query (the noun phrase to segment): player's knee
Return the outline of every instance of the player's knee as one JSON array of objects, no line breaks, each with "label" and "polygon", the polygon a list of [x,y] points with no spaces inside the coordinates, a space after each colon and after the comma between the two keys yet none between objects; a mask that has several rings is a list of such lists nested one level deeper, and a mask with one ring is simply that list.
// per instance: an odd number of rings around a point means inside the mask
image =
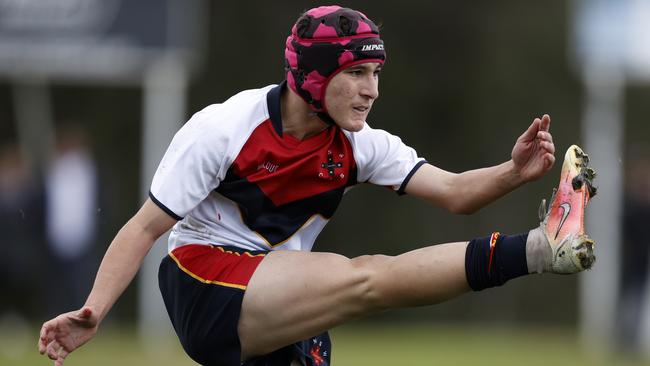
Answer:
[{"label": "player's knee", "polygon": [[365,312],[376,312],[386,310],[390,301],[386,298],[387,294],[384,284],[384,274],[387,267],[394,257],[383,255],[365,255],[351,259],[352,264],[359,275],[359,281],[357,294],[359,303],[364,309]]}]

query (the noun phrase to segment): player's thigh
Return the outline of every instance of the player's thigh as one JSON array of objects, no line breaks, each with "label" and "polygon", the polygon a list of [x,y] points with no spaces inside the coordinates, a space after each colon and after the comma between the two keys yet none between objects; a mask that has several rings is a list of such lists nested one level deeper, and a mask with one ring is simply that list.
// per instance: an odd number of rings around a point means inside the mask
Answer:
[{"label": "player's thigh", "polygon": [[388,261],[391,257],[379,256],[367,256],[351,259],[336,254],[293,251],[277,251],[269,254],[260,264],[251,278],[244,296],[239,324],[239,335],[242,346],[242,354],[246,358],[270,352],[278,348],[313,336],[344,322],[382,309],[380,295],[373,281],[382,262]]}]

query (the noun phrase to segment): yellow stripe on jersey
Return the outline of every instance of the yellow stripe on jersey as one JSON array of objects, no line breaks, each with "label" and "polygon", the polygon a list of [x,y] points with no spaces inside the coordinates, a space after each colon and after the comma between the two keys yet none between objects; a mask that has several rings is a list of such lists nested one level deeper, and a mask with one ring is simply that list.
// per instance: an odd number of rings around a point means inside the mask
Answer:
[{"label": "yellow stripe on jersey", "polygon": [[169,255],[176,263],[181,270],[200,282],[208,284],[212,284],[244,290],[246,290],[247,286],[218,281],[208,280],[201,277],[195,274],[188,269],[184,267],[176,257],[170,252]]}]

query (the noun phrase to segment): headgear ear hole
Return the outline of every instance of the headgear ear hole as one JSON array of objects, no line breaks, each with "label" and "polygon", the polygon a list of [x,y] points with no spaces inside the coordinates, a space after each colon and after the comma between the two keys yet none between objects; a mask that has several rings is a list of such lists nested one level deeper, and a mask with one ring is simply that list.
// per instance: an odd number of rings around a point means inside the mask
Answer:
[{"label": "headgear ear hole", "polygon": [[350,19],[343,15],[342,14],[339,18],[339,26],[344,36],[349,36],[351,33],[351,24]]}]

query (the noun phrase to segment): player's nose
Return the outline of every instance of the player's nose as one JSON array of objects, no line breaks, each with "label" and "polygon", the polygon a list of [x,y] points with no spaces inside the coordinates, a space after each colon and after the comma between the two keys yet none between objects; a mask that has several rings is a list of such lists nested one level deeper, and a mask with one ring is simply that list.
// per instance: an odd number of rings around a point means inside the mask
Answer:
[{"label": "player's nose", "polygon": [[378,79],[373,75],[369,75],[371,76],[365,78],[360,91],[361,95],[367,98],[372,99],[377,99],[379,95],[378,83]]}]

